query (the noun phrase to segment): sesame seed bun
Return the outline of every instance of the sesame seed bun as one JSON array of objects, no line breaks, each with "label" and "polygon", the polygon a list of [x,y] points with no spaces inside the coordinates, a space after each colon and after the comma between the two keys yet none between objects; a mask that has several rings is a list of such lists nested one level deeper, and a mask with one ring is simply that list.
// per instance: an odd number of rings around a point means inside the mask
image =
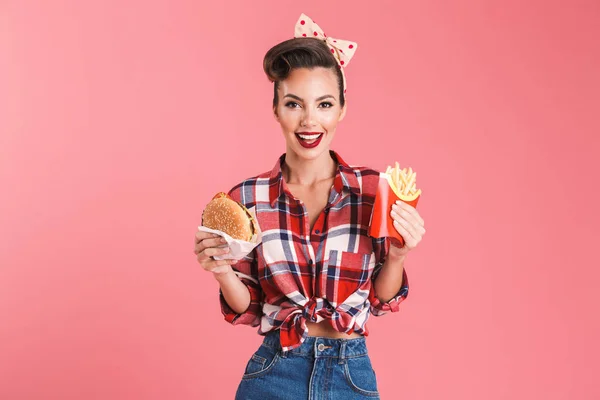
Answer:
[{"label": "sesame seed bun", "polygon": [[255,221],[244,206],[230,198],[226,193],[220,192],[208,203],[202,214],[202,225],[208,228],[218,230],[226,233],[233,238],[239,240],[250,241],[255,231]]}]

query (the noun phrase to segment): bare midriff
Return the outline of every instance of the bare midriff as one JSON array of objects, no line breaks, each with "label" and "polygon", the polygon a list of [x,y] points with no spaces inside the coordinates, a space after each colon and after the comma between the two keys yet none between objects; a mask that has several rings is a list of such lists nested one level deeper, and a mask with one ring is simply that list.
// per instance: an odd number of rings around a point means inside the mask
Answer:
[{"label": "bare midriff", "polygon": [[308,332],[308,336],[315,336],[331,338],[337,339],[344,338],[346,339],[351,338],[358,338],[363,336],[353,331],[350,335],[346,333],[337,331],[332,327],[328,321],[322,321],[318,323],[312,322],[307,321]]}]

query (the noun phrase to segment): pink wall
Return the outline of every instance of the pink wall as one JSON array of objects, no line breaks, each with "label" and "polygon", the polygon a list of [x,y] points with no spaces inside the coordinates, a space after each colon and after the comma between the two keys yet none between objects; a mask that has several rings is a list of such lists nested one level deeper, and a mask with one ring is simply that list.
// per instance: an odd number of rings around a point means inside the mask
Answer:
[{"label": "pink wall", "polygon": [[400,313],[371,320],[370,348],[383,399],[600,399],[599,301],[596,292],[600,277],[596,226],[600,223],[598,210],[600,54],[599,2],[388,1],[363,3],[312,1],[214,2],[114,1],[2,1],[0,10],[0,399],[231,399],[247,359],[261,341],[253,328],[228,326],[219,313],[216,281],[196,264],[192,241],[203,207],[213,194],[272,166],[285,145],[270,111],[272,88],[262,73],[262,56],[271,45],[292,36],[295,21],[302,11],[317,21],[328,35],[358,42],[360,47],[347,70],[349,113],[338,129],[334,148],[351,163],[383,168],[395,160],[417,169],[423,194],[418,208],[427,222],[428,235],[407,262],[412,292]]}]

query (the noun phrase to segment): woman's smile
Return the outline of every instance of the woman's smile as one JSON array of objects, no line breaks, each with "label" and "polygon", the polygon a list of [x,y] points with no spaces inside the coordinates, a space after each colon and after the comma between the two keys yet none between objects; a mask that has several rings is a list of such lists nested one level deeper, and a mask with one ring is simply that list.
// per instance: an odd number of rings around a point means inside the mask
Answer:
[{"label": "woman's smile", "polygon": [[318,146],[324,134],[317,132],[303,132],[295,134],[297,138],[301,145],[305,148],[313,148]]}]

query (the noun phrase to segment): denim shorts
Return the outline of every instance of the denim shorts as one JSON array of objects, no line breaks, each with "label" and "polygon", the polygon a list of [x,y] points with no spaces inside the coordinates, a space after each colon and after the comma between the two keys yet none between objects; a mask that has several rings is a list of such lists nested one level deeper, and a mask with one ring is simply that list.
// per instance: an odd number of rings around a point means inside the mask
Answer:
[{"label": "denim shorts", "polygon": [[282,352],[279,340],[279,330],[267,333],[259,348],[251,357],[247,364],[236,394],[235,400],[294,400],[298,399],[323,400],[379,399],[376,377],[367,350],[365,337],[344,339],[337,339],[308,336],[300,347],[286,352]]}]

